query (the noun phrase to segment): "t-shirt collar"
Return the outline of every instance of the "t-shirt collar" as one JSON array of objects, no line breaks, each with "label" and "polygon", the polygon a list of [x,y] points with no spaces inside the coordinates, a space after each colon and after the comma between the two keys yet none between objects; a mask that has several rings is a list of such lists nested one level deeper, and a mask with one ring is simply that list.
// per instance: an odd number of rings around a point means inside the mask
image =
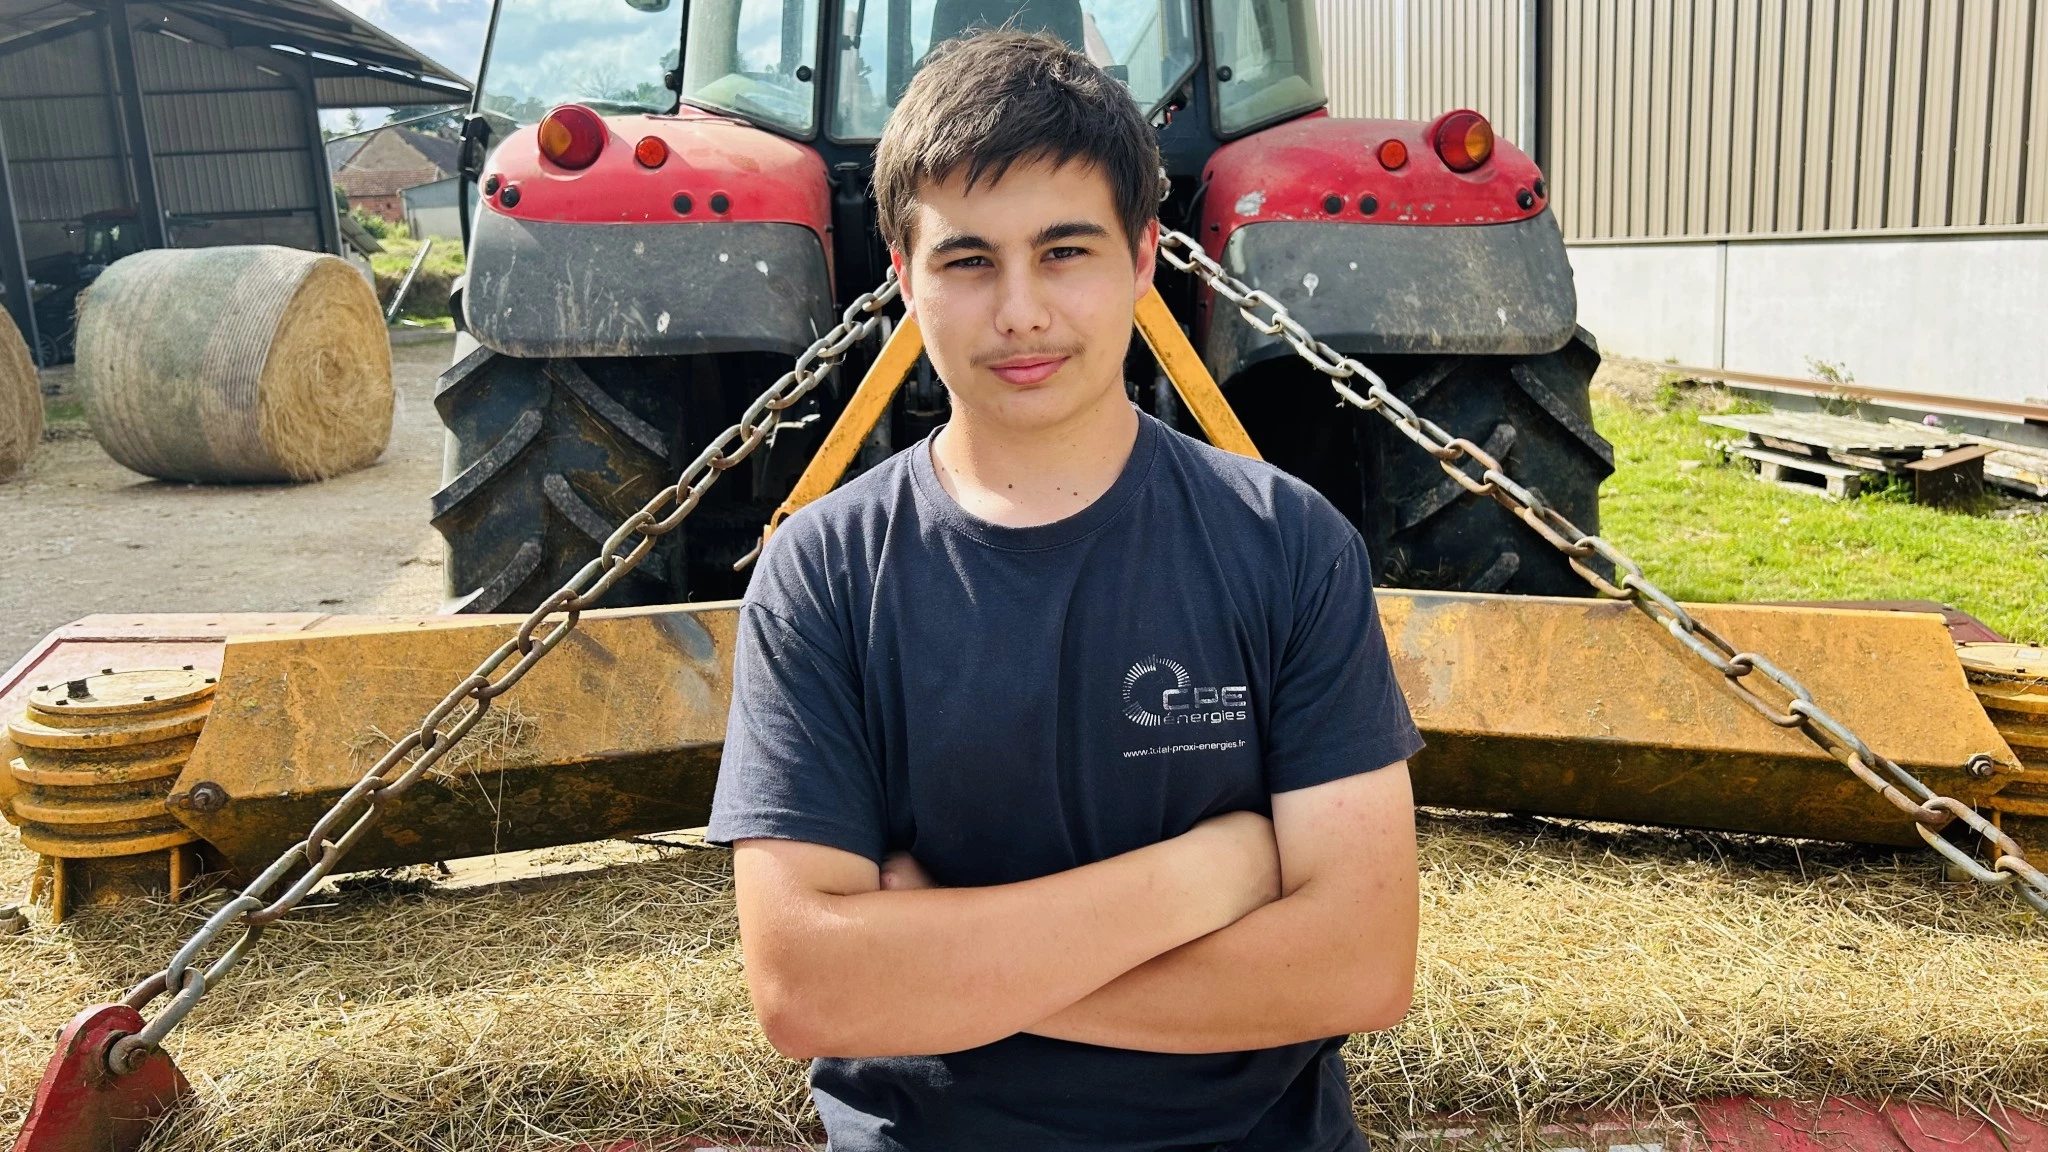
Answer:
[{"label": "t-shirt collar", "polygon": [[968,513],[947,493],[935,472],[931,451],[940,429],[936,429],[912,448],[910,466],[915,497],[921,511],[943,525],[990,547],[1020,551],[1058,548],[1092,534],[1116,519],[1147,480],[1158,451],[1161,429],[1156,420],[1139,409],[1136,438],[1121,473],[1109,489],[1079,513],[1046,524],[1023,527],[999,526]]}]

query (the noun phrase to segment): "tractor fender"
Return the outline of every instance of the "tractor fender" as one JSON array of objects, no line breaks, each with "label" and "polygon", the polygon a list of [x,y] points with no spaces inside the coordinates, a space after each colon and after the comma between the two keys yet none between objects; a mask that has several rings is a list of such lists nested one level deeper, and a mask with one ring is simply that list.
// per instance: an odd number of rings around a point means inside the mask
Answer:
[{"label": "tractor fender", "polygon": [[[579,172],[560,168],[540,154],[532,128],[508,136],[485,165],[460,301],[466,327],[482,345],[505,354],[529,358],[679,355],[740,351],[798,354],[835,322],[829,244],[830,191],[824,163],[814,150],[742,123],[686,108],[675,116],[608,116],[608,140],[596,162]],[[651,167],[635,156],[635,145],[652,138],[664,145],[662,162]]]},{"label": "tractor fender", "polygon": [[[1281,301],[1307,329],[1349,354],[1543,354],[1564,346],[1576,329],[1576,291],[1560,231],[1546,204],[1547,190],[1533,161],[1502,141],[1490,159],[1470,174],[1450,171],[1431,146],[1434,124],[1310,116],[1228,145],[1216,153],[1206,169],[1200,238],[1233,274]],[[1292,351],[1281,337],[1260,334],[1204,292],[1198,302],[1197,337],[1214,375],[1226,381],[1248,366]],[[1399,139],[1407,150],[1407,163],[1390,170],[1379,161],[1380,144]]]}]

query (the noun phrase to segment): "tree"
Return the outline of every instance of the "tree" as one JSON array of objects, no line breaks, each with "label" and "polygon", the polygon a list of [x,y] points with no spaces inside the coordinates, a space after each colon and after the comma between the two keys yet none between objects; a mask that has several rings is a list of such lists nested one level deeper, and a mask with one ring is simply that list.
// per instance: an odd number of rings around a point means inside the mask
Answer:
[{"label": "tree", "polygon": [[406,126],[410,130],[449,139],[459,139],[463,109],[458,106],[432,105],[409,105],[392,107],[386,123],[399,123],[417,117],[428,117]]}]

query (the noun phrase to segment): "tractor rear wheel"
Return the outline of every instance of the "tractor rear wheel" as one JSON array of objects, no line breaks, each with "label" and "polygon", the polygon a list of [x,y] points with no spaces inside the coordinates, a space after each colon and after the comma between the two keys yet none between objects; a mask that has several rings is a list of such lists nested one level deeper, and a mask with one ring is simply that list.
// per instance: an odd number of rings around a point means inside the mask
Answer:
[{"label": "tractor rear wheel", "polygon": [[[442,489],[433,496],[431,521],[448,543],[447,586],[459,612],[528,612],[582,567],[614,527],[674,479],[673,451],[680,414],[672,372],[662,380],[661,361],[634,359],[521,359],[478,347],[443,374],[434,402],[450,435]],[[671,537],[606,595],[605,606],[649,605],[683,598],[672,558],[679,544]]]},{"label": "tractor rear wheel", "polygon": [[[1560,553],[1490,497],[1473,496],[1444,473],[1435,461],[1377,414],[1348,409],[1350,419],[1331,419],[1328,380],[1292,358],[1257,365],[1232,382],[1231,398],[1257,444],[1273,463],[1311,482],[1363,531],[1374,559],[1376,584],[1407,588],[1545,595],[1587,595],[1590,590]],[[1613,449],[1593,426],[1588,388],[1600,358],[1591,336],[1581,328],[1565,346],[1550,354],[1527,356],[1370,357],[1365,360],[1416,413],[1479,445],[1502,462],[1504,470],[1588,532],[1598,532],[1599,485],[1613,470]]]},{"label": "tractor rear wheel", "polygon": [[[1389,385],[1422,416],[1477,443],[1503,464],[1503,470],[1587,532],[1599,532],[1599,486],[1614,470],[1612,446],[1593,428],[1588,387],[1600,360],[1590,336],[1581,329],[1562,350],[1539,356],[1446,358]],[[1386,582],[1407,587],[1549,595],[1589,595],[1589,586],[1570,568],[1567,558],[1492,498],[1473,496],[1395,429],[1376,419],[1382,459],[1406,462],[1387,469],[1377,517],[1387,540],[1383,570]]]}]

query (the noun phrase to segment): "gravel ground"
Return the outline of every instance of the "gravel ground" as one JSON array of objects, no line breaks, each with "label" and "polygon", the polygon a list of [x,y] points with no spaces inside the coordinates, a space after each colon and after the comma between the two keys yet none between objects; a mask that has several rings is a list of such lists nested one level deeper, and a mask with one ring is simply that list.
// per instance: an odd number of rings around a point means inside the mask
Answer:
[{"label": "gravel ground", "polygon": [[10,665],[44,634],[91,613],[245,611],[419,614],[436,610],[441,598],[441,543],[427,523],[428,500],[440,481],[442,429],[430,402],[436,376],[450,362],[453,336],[401,342],[393,346],[397,404],[390,446],[374,466],[318,484],[209,486],[154,480],[117,465],[92,438],[64,367],[45,374],[51,428],[25,471],[0,484],[0,523],[7,527],[8,544],[0,553],[0,669]]}]

